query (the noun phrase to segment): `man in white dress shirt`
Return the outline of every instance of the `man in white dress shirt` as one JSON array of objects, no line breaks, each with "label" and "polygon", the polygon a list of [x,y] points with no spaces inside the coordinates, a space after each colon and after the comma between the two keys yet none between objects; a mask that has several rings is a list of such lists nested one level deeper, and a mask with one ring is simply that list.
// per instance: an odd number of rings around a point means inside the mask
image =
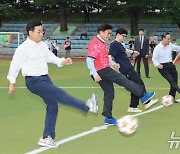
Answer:
[{"label": "man in white dress shirt", "polygon": [[58,112],[58,104],[59,102],[65,105],[71,106],[80,110],[85,113],[89,112],[97,113],[98,109],[97,102],[97,95],[93,94],[91,99],[89,99],[86,103],[75,98],[71,96],[61,89],[53,85],[52,81],[48,76],[48,67],[47,63],[51,63],[55,64],[59,67],[66,65],[71,65],[72,63],[71,58],[61,58],[57,57],[47,48],[46,44],[42,40],[44,33],[41,22],[39,21],[32,21],[27,24],[26,28],[28,36],[27,40],[22,43],[16,50],[10,65],[9,72],[7,78],[10,82],[9,87],[9,93],[11,94],[15,92],[15,86],[16,78],[21,68],[23,77],[25,77],[26,85],[29,91],[41,97],[46,105],[47,105],[46,112],[45,122],[45,126],[42,138],[40,138],[38,144],[42,146],[49,147],[58,147],[53,140],[55,137],[55,130],[56,120]]},{"label": "man in white dress shirt", "polygon": [[49,50],[52,50],[52,44],[50,40],[50,37],[47,37],[47,40],[45,42]]},{"label": "man in white dress shirt", "polygon": [[180,52],[180,46],[177,46],[171,43],[171,36],[169,33],[166,33],[162,34],[162,40],[154,49],[152,60],[155,67],[157,67],[160,74],[169,82],[170,86],[169,96],[170,95],[172,95],[175,99],[176,91],[180,93],[180,89],[178,85],[178,73],[175,66],[172,62],[172,51],[177,50],[175,51]]}]

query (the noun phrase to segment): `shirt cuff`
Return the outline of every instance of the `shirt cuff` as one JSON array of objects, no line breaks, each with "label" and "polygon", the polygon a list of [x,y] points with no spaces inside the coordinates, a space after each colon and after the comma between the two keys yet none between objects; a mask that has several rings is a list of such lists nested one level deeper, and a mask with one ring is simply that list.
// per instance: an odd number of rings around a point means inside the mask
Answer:
[{"label": "shirt cuff", "polygon": [[114,66],[116,63],[112,60],[110,60],[110,66]]},{"label": "shirt cuff", "polygon": [[[60,67],[64,66],[61,64],[63,60],[64,62],[65,58],[63,57],[64,58],[59,58],[57,66]],[[59,61],[60,59],[60,63]]]},{"label": "shirt cuff", "polygon": [[11,84],[12,82],[14,85],[16,81],[17,80],[9,76],[7,76],[7,78]]}]

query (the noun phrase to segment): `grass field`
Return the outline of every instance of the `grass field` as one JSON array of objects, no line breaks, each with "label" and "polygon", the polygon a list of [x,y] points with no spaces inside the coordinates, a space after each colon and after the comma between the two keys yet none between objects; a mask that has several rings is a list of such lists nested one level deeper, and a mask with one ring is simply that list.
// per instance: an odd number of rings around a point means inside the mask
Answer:
[{"label": "grass field", "polygon": [[[180,147],[177,149],[169,149],[169,145],[170,135],[172,131],[176,132],[175,136],[180,137],[180,104],[174,104],[173,106],[160,109],[150,113],[140,116],[138,116],[140,124],[136,133],[130,136],[126,136],[119,133],[116,127],[109,127],[105,130],[101,130],[63,144],[58,149],[49,149],[43,152],[45,154],[105,154],[130,154],[134,153],[141,154],[176,154],[180,153]],[[37,143],[42,134],[44,125],[45,105],[39,97],[29,92],[25,87],[24,79],[20,73],[17,79],[16,87],[16,91],[14,95],[8,95],[8,82],[6,78],[10,61],[1,60],[0,63],[0,153],[5,154],[23,154],[34,150],[40,148]],[[94,92],[99,95],[99,113],[96,115],[90,113],[85,115],[78,111],[65,106],[59,105],[59,113],[57,121],[55,142],[92,129],[94,127],[98,127],[103,125],[104,117],[101,115],[103,102],[103,92],[95,82],[93,82],[89,76],[89,72],[84,62],[77,62],[70,66],[59,68],[54,65],[49,65],[49,75],[54,83],[56,85],[63,88],[67,92],[76,97],[85,101]],[[142,78],[144,81],[148,91],[156,90],[156,95],[154,98],[162,99],[160,98],[168,93],[169,84],[160,75],[154,67],[150,63],[150,79],[145,78],[144,71],[142,69]],[[113,111],[114,118],[129,114],[127,112],[127,108],[129,104],[130,95],[131,94],[124,89],[115,85],[115,97]],[[145,111],[143,105],[141,104],[138,106]],[[180,64],[177,64],[177,70],[180,70]],[[177,93],[177,99],[180,99],[180,95]],[[155,107],[160,105],[160,100],[155,106]]]}]

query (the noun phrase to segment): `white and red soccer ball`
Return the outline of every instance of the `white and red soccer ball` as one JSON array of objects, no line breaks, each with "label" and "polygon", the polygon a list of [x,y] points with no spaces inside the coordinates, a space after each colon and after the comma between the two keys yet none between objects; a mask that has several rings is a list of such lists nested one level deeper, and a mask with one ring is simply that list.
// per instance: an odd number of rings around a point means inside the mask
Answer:
[{"label": "white and red soccer ball", "polygon": [[[117,124],[118,130],[122,133],[126,135],[129,135],[135,133],[138,127],[139,123],[137,117],[133,115],[127,115],[123,116],[118,119],[117,120]],[[163,105],[167,107],[168,106],[169,106],[173,105],[174,101],[174,97],[170,95],[165,95],[164,97],[163,95],[161,102]]]},{"label": "white and red soccer ball", "polygon": [[161,102],[165,107],[173,105],[174,101],[174,97],[170,95],[165,95],[164,97],[163,95]]},{"label": "white and red soccer ball", "polygon": [[118,130],[122,133],[126,135],[129,135],[135,132],[136,132],[136,131],[138,127],[138,120],[135,116],[131,115],[127,115],[122,117],[118,119],[117,120],[117,124]]}]

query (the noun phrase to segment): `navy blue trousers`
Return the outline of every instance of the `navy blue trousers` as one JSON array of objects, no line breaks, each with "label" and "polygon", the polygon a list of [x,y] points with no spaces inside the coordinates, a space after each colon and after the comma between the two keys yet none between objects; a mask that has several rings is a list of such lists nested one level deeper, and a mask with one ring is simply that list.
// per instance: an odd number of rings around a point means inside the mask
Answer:
[{"label": "navy blue trousers", "polygon": [[[132,66],[131,68],[130,68],[125,72],[121,73],[124,75],[131,81],[132,81],[139,85],[143,86],[144,92],[146,92],[146,89],[144,83],[137,73]],[[137,108],[137,107],[139,104],[139,97],[138,97],[132,93],[131,94],[131,100],[130,107]]]},{"label": "navy blue trousers", "polygon": [[58,103],[62,103],[62,104],[66,105],[79,109],[85,113],[87,113],[89,109],[86,105],[86,103],[75,98],[71,96],[61,89],[53,85],[53,84],[50,78],[46,75],[42,76],[30,76],[26,77],[26,85],[28,89],[29,90],[33,93],[41,97],[46,105],[47,105],[46,109],[45,126],[43,134],[44,138],[46,136],[50,136],[53,138],[55,138],[55,128],[58,111]]}]

